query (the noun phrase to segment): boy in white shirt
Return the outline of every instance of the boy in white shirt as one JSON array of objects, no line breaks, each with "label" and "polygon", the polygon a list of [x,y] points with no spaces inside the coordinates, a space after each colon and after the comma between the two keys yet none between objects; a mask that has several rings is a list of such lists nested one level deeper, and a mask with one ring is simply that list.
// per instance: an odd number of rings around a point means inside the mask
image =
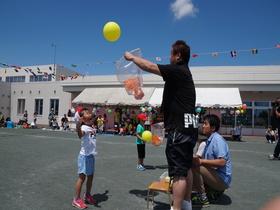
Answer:
[{"label": "boy in white shirt", "polygon": [[82,209],[86,208],[87,206],[80,197],[82,186],[87,176],[86,191],[83,196],[84,201],[89,202],[87,203],[93,204],[96,202],[90,193],[92,187],[92,183],[94,176],[94,172],[95,160],[94,155],[98,154],[97,153],[96,146],[96,132],[93,127],[92,120],[92,115],[88,109],[84,108],[80,111],[80,117],[78,121],[77,128],[78,135],[81,140],[81,149],[78,158],[78,171],[79,177],[76,186],[75,196],[72,201],[72,205],[77,208]]}]

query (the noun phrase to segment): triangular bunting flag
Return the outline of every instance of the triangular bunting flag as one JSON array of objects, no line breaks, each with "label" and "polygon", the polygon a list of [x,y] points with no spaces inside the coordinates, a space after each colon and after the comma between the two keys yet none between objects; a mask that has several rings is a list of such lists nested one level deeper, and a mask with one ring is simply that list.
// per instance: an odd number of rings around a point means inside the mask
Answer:
[{"label": "triangular bunting flag", "polygon": [[275,47],[280,48],[280,45],[275,45]]},{"label": "triangular bunting flag", "polygon": [[161,61],[161,58],[160,57],[156,57],[157,62],[158,61]]},{"label": "triangular bunting flag", "polygon": [[213,52],[212,55],[212,57],[218,57],[218,53],[217,52]]},{"label": "triangular bunting flag", "polygon": [[192,57],[197,57],[199,55],[197,54],[192,54]]}]

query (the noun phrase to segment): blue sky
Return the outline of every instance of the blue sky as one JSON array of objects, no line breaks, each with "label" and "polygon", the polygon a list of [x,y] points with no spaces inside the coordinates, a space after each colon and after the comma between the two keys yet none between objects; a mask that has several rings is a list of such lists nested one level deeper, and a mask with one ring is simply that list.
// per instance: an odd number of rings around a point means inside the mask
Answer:
[{"label": "blue sky", "polygon": [[[280,45],[280,0],[274,0],[148,0],[137,1],[129,0],[35,0],[0,0],[1,15],[0,22],[1,27],[0,44],[0,63],[4,63],[17,66],[27,66],[46,65],[54,63],[54,48],[52,44],[56,44],[56,63],[85,75],[107,75],[116,73],[114,61],[118,61],[125,51],[130,51],[136,48],[141,48],[143,57],[157,63],[164,64],[169,63],[169,54],[173,43],[179,39],[185,40],[190,45],[192,54],[198,54],[198,57],[191,58],[189,66],[228,66],[251,65],[280,65],[280,48],[275,48],[276,44]],[[113,21],[119,24],[121,28],[121,36],[116,42],[108,42],[103,35],[103,27],[108,21]],[[253,55],[250,49],[259,49],[258,54]],[[237,57],[231,57],[230,51],[237,51]],[[218,57],[212,57],[211,52],[218,52]],[[155,57],[160,57],[162,61],[157,61]],[[78,67],[71,67],[72,63]]]}]

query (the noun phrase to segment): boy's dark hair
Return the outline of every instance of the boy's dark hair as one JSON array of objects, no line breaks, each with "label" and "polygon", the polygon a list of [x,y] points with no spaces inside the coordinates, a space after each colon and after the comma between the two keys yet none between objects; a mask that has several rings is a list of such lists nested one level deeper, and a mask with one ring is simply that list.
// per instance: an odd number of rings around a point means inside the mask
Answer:
[{"label": "boy's dark hair", "polygon": [[209,114],[204,116],[204,120],[207,120],[212,128],[212,126],[215,126],[215,132],[219,132],[218,131],[220,127],[220,120],[218,116],[217,115]]},{"label": "boy's dark hair", "polygon": [[84,115],[85,110],[86,111],[90,111],[86,108],[82,108],[79,115],[81,116],[79,117],[83,117]]},{"label": "boy's dark hair", "polygon": [[189,63],[190,55],[190,48],[186,43],[185,41],[181,40],[177,40],[172,46],[173,54],[176,55],[179,53],[180,53],[183,60],[184,61],[188,64]]}]

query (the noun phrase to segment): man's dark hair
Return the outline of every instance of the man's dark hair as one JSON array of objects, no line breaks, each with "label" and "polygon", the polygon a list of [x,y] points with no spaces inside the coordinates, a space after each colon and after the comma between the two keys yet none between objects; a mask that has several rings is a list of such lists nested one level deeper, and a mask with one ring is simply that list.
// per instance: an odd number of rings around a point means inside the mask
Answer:
[{"label": "man's dark hair", "polygon": [[185,41],[181,40],[177,40],[172,46],[173,54],[176,55],[179,53],[180,53],[183,60],[184,61],[188,64],[189,63],[190,55],[190,48],[186,43]]},{"label": "man's dark hair", "polygon": [[214,126],[215,126],[215,132],[219,132],[218,131],[220,127],[220,120],[218,116],[217,115],[209,114],[210,115],[205,115],[204,118],[205,121],[206,119],[209,123],[211,127]]}]

